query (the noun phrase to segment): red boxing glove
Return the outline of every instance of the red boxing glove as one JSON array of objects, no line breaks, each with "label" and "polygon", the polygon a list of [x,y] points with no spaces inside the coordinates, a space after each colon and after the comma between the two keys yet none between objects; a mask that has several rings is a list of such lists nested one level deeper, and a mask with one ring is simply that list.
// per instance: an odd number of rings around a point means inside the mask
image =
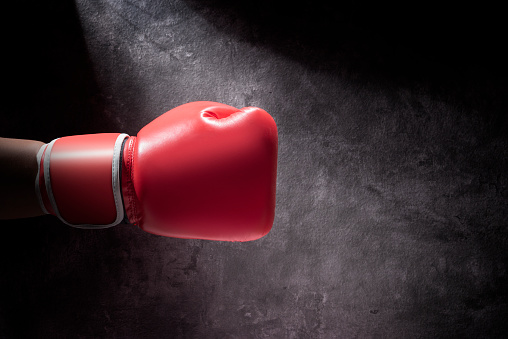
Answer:
[{"label": "red boxing glove", "polygon": [[276,124],[270,115],[260,108],[250,107],[240,109],[214,102],[193,102],[175,108],[156,119],[141,130],[136,137],[115,133],[84,135],[59,138],[43,146],[38,154],[39,172],[36,181],[36,190],[43,210],[59,217],[63,222],[72,226],[86,228],[102,228],[116,225],[125,220],[151,233],[170,237],[234,241],[245,241],[258,239],[270,231],[274,218],[278,136]]}]

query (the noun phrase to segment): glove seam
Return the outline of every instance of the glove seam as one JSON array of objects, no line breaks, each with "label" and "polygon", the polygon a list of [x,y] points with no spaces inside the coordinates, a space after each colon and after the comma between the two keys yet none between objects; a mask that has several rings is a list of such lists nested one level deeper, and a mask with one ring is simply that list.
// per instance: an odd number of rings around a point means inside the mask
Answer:
[{"label": "glove seam", "polygon": [[128,161],[127,163],[130,183],[128,187],[128,192],[129,204],[132,208],[133,220],[129,220],[135,225],[139,225],[140,220],[139,215],[139,209],[135,195],[136,194],[134,184],[134,177],[133,172],[134,164],[134,159],[135,145],[137,141],[137,138],[132,138],[129,144],[128,155]]}]

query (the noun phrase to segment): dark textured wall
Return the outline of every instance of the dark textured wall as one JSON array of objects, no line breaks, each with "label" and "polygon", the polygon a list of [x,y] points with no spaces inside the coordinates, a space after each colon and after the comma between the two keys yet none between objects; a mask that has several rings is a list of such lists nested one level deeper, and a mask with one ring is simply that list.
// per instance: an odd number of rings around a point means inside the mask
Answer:
[{"label": "dark textured wall", "polygon": [[129,225],[94,231],[69,228],[51,216],[22,220],[0,221],[0,337],[17,338],[506,338],[508,313],[508,117],[505,23],[498,7],[468,7],[444,8],[442,3],[412,3],[410,7],[387,7],[383,4],[306,1],[300,2],[203,0],[139,1],[113,0],[59,1],[9,4],[4,8],[3,37],[1,136],[48,141],[59,136],[99,132],[126,132],[133,135],[144,125],[167,110],[191,100],[214,100],[237,106],[258,105],[272,114],[279,127],[279,151],[276,216],[272,232],[258,242],[238,243],[172,239],[151,235]]}]

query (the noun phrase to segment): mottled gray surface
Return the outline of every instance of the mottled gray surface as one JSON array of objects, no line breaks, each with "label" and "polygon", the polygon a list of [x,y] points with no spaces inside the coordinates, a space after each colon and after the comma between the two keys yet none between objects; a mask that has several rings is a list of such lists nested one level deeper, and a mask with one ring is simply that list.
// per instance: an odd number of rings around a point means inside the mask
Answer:
[{"label": "mottled gray surface", "polygon": [[169,109],[189,101],[213,100],[239,107],[254,105],[270,111],[279,127],[279,151],[276,218],[271,233],[259,241],[241,243],[171,239],[150,235],[130,225],[95,231],[68,228],[52,216],[1,222],[0,255],[0,338],[340,338],[499,338],[507,336],[508,303],[508,160],[507,78],[503,27],[499,8],[446,8],[430,3],[415,8],[389,8],[378,5],[306,1],[279,8],[276,1],[178,0],[165,1],[77,0],[74,8],[71,2],[57,1],[11,4],[5,11],[15,22],[3,23],[5,63],[1,135],[49,141],[63,135],[120,131],[134,135],[141,127]]}]

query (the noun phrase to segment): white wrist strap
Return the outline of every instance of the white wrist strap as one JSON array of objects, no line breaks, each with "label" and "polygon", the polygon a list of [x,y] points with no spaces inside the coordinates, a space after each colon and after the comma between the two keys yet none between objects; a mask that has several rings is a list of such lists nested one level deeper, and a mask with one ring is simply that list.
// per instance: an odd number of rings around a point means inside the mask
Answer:
[{"label": "white wrist strap", "polygon": [[39,150],[37,154],[37,174],[35,180],[35,190],[38,201],[42,211],[46,214],[50,214],[49,213],[45,206],[43,202],[41,193],[40,188],[40,164],[42,156],[48,145],[49,144],[44,144]]}]

